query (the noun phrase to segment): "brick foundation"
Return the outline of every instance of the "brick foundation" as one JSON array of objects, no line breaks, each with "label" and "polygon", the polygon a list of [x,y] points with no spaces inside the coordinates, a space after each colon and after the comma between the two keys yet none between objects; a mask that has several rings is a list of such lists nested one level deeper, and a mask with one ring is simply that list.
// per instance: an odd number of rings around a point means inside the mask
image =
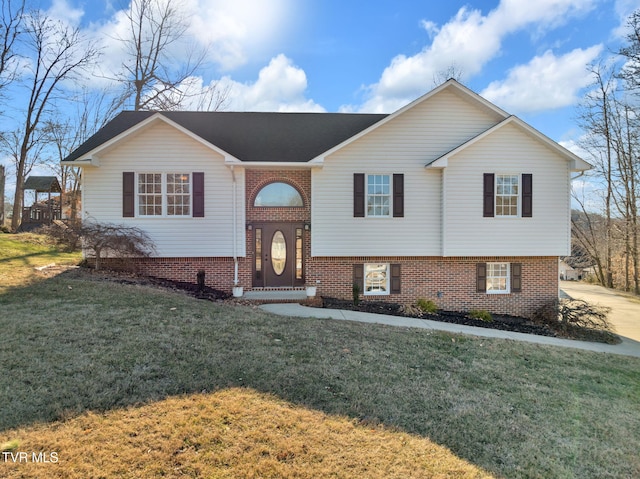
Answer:
[{"label": "brick foundation", "polygon": [[[401,290],[400,294],[380,295],[360,295],[362,301],[386,301],[402,304],[413,304],[419,298],[432,299],[441,309],[453,311],[468,311],[472,309],[484,309],[496,314],[510,314],[518,316],[528,316],[539,307],[558,297],[558,257],[480,257],[449,258],[433,257],[331,257],[306,258],[306,284],[317,285],[317,295],[352,300],[352,285],[353,265],[357,263],[372,263],[383,262],[401,265]],[[131,260],[140,273],[151,276],[195,283],[197,272],[203,269],[206,273],[206,285],[231,293],[234,274],[234,263],[232,258],[147,258]],[[522,264],[522,292],[507,294],[489,294],[476,292],[476,265],[480,262],[516,262]],[[252,282],[252,257],[238,259],[240,287],[250,291]]]},{"label": "brick foundation", "polygon": [[[441,309],[453,311],[468,311],[472,309],[484,309],[496,314],[510,314],[520,316],[528,316],[537,308],[558,297],[558,257],[466,257],[460,258],[424,257],[351,257],[347,258],[337,257],[328,258],[318,257],[307,260],[307,282],[318,286],[318,294],[344,299],[352,299],[352,286],[353,264],[360,263],[392,263],[401,265],[401,293],[386,295],[361,295],[361,300],[386,301],[403,304],[412,304],[419,298],[432,299]],[[502,294],[490,294],[476,292],[476,265],[480,262],[506,262],[522,264],[522,291],[518,293]]]}]

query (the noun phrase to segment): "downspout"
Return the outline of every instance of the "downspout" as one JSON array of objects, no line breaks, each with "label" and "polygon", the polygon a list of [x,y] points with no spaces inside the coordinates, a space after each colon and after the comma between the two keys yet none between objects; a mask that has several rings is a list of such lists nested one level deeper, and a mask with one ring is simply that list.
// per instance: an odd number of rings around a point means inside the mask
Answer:
[{"label": "downspout", "polygon": [[232,176],[232,204],[233,226],[233,248],[234,270],[234,281],[233,283],[234,287],[238,285],[239,281],[238,274],[238,268],[237,245],[237,185],[235,173],[233,164],[230,168]]}]

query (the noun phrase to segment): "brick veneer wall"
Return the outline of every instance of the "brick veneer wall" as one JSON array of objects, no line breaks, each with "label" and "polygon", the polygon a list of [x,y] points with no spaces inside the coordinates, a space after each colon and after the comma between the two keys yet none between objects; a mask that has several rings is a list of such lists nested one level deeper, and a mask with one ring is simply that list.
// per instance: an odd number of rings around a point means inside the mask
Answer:
[{"label": "brick veneer wall", "polygon": [[[392,263],[401,265],[401,294],[361,296],[364,301],[388,301],[403,304],[412,304],[419,298],[431,299],[442,309],[454,311],[467,311],[473,309],[485,309],[493,313],[528,316],[537,308],[558,297],[558,257],[461,257],[453,258],[431,257],[378,257],[374,258],[360,257],[314,257],[307,261],[307,283],[317,283],[319,295],[347,299],[352,299],[352,285],[353,265],[357,263]],[[502,294],[490,294],[476,292],[476,265],[481,262],[506,262],[522,264],[522,291],[518,293]]]}]

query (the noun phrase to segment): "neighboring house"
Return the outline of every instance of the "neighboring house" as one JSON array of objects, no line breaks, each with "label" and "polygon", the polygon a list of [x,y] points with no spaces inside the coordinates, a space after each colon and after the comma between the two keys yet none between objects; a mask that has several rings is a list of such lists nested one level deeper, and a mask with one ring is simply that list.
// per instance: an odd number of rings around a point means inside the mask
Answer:
[{"label": "neighboring house", "polygon": [[561,280],[569,280],[574,281],[582,279],[583,274],[582,270],[576,269],[569,265],[565,260],[561,259],[559,263],[559,276]]},{"label": "neighboring house", "polygon": [[23,187],[23,205],[25,191],[33,191],[34,195],[34,200],[32,206],[23,206],[21,221],[19,231],[30,231],[43,226],[49,225],[55,220],[60,220],[62,217],[61,205],[62,197],[62,190],[60,184],[55,176],[29,176],[26,180]]},{"label": "neighboring house", "polygon": [[409,303],[419,298],[433,299],[444,310],[486,309],[492,312],[525,315],[558,295],[558,257],[570,254],[570,174],[591,168],[588,163],[455,81],[451,80],[391,115],[314,113],[171,112],[123,112],[64,160],[63,164],[83,167],[83,217],[98,221],[135,225],[147,231],[156,243],[157,257],[137,260],[143,273],[195,283],[197,270],[205,270],[208,285],[221,289],[290,288],[312,284],[320,295],[351,299],[353,284],[357,284],[364,299]]}]

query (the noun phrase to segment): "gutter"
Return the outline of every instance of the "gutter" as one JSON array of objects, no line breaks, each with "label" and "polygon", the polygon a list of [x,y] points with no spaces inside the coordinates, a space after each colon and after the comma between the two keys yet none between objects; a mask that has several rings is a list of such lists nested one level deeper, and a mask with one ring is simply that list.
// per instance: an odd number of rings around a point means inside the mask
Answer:
[{"label": "gutter", "polygon": [[233,283],[234,287],[238,285],[239,281],[238,274],[238,268],[237,245],[237,185],[235,173],[233,165],[230,165],[230,169],[232,176],[232,201],[233,223],[233,248],[234,270],[234,281]]}]

